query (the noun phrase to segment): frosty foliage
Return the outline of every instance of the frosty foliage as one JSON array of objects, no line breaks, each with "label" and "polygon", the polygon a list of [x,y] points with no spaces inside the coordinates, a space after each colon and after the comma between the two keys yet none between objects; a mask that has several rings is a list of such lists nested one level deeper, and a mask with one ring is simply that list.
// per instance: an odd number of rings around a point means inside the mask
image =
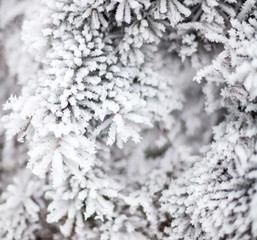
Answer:
[{"label": "frosty foliage", "polygon": [[257,130],[256,126],[257,70],[257,5],[255,0],[155,0],[40,0],[0,0],[0,103],[5,105],[0,111],[3,125],[0,129],[0,179],[0,238],[14,240],[26,239],[109,240],[170,240],[217,239],[249,240],[257,238],[257,166]]}]

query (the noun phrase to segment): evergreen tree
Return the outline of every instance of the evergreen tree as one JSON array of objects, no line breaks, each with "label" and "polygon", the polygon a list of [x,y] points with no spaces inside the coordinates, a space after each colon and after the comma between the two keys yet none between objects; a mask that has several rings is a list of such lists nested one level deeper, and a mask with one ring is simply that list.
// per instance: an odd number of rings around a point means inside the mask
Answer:
[{"label": "evergreen tree", "polygon": [[195,0],[40,0],[0,0],[0,76],[1,92],[0,101],[4,106],[0,112],[4,128],[0,128],[1,154],[0,215],[0,235],[2,239],[18,240],[23,239],[126,240],[205,239],[257,239],[257,193],[256,176],[257,130],[256,126],[257,70],[257,4],[255,0]]}]

